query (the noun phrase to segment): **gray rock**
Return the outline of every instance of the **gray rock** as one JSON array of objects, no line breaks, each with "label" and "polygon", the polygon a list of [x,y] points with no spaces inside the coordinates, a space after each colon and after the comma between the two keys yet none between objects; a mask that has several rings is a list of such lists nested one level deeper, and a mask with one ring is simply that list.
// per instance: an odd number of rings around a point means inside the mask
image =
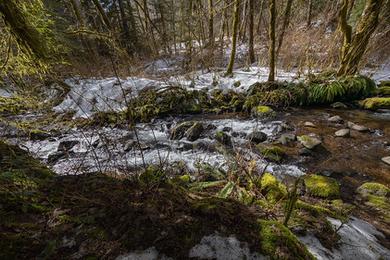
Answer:
[{"label": "gray rock", "polygon": [[328,121],[331,122],[335,123],[339,123],[343,122],[343,119],[339,116],[338,115],[328,118]]},{"label": "gray rock", "polygon": [[305,122],[304,125],[305,127],[309,127],[316,128],[316,125],[314,123],[310,122]]},{"label": "gray rock", "polygon": [[282,134],[280,138],[279,137],[278,142],[284,145],[288,145],[287,144],[296,140],[296,135],[294,134]]},{"label": "gray rock", "polygon": [[369,128],[366,127],[361,125],[356,124],[352,122],[348,122],[347,124],[348,128],[352,129],[353,130],[361,132],[365,132],[369,131]]},{"label": "gray rock", "polygon": [[251,133],[247,136],[247,139],[254,143],[258,144],[259,143],[263,142],[267,140],[267,134],[264,133],[260,131],[255,131]]},{"label": "gray rock", "polygon": [[388,157],[383,157],[381,160],[385,163],[389,165],[390,165],[390,156],[386,156]]},{"label": "gray rock", "polygon": [[303,135],[297,137],[298,141],[305,147],[308,149],[312,149],[321,144],[323,142],[318,138],[313,136]]},{"label": "gray rock", "polygon": [[335,136],[340,137],[346,137],[350,136],[350,129],[343,129],[339,130],[335,132]]},{"label": "gray rock", "polygon": [[185,134],[188,140],[192,142],[193,141],[197,140],[200,136],[204,130],[203,124],[199,122],[196,122],[187,130]]},{"label": "gray rock", "polygon": [[336,102],[330,105],[332,108],[339,109],[344,109],[348,108],[347,105],[343,104],[345,103],[340,102]]}]

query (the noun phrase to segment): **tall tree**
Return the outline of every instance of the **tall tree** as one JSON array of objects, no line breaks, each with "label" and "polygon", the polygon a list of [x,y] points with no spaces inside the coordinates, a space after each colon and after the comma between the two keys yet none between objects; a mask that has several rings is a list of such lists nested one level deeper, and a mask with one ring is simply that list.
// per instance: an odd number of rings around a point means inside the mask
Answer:
[{"label": "tall tree", "polygon": [[239,19],[239,12],[240,0],[235,0],[234,8],[233,23],[232,42],[232,47],[230,59],[227,70],[226,74],[229,75],[231,75],[233,71],[233,68],[235,60],[236,49],[237,39],[237,35]]},{"label": "tall tree", "polygon": [[278,41],[278,45],[276,51],[276,57],[280,56],[279,55],[280,49],[282,45],[284,37],[285,32],[289,24],[290,20],[291,9],[293,2],[293,0],[287,0],[287,1],[283,16],[283,21],[279,36]]},{"label": "tall tree", "polygon": [[[371,36],[375,31],[379,23],[379,16],[381,9],[384,0],[367,0],[363,13],[356,27],[355,32],[352,37],[345,39],[342,47],[341,62],[337,75],[341,76],[342,75],[353,75],[358,71],[358,67],[361,60],[367,48]],[[345,20],[346,17],[343,14],[339,16],[339,23],[344,25],[340,25],[340,27],[345,26],[346,21]],[[341,0],[344,2],[345,0]]]},{"label": "tall tree", "polygon": [[249,61],[251,64],[255,62],[254,43],[254,1],[256,0],[249,0]]},{"label": "tall tree", "polygon": [[93,2],[101,17],[104,23],[110,31],[112,28],[112,26],[110,20],[107,15],[99,0],[93,0]]},{"label": "tall tree", "polygon": [[275,45],[276,47],[275,41],[275,37],[276,17],[276,0],[270,0],[269,3],[269,74],[268,81],[273,82],[271,81],[275,81]]},{"label": "tall tree", "polygon": [[208,22],[208,31],[209,35],[208,36],[209,40],[209,44],[212,49],[214,45],[214,15],[213,0],[208,0],[208,9],[209,13]]}]

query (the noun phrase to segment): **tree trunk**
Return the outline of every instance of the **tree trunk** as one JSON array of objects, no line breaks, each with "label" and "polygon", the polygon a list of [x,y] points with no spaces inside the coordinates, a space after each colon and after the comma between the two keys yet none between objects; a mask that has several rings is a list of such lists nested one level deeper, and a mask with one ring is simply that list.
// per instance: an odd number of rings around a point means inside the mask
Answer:
[{"label": "tree trunk", "polygon": [[230,59],[227,70],[226,74],[229,75],[231,75],[233,71],[233,68],[235,59],[236,49],[237,39],[237,35],[239,19],[239,10],[240,0],[235,0],[234,10],[233,21],[232,43],[232,47]]},{"label": "tree trunk", "polygon": [[344,56],[338,71],[338,76],[347,75],[352,75],[356,73],[358,69],[359,64],[366,50],[369,43],[370,38],[374,32],[379,23],[379,16],[381,9],[384,0],[367,0],[365,8],[361,17],[358,23],[352,40],[350,45],[347,49]]},{"label": "tree trunk", "polygon": [[128,53],[128,54],[132,55],[134,51],[134,50],[131,46],[130,34],[129,29],[127,18],[125,12],[123,1],[124,0],[118,0],[120,15],[122,27],[123,34],[122,35],[122,41],[123,45],[126,49]]},{"label": "tree trunk", "polygon": [[254,43],[254,1],[256,0],[249,0],[249,60],[251,64],[255,62]]},{"label": "tree trunk", "polygon": [[275,81],[275,34],[276,14],[276,0],[270,0],[269,3],[269,14],[270,18],[269,23],[269,74],[268,81],[272,82]]},{"label": "tree trunk", "polygon": [[313,0],[309,0],[307,20],[307,27],[310,28],[312,19],[312,12],[313,4]]},{"label": "tree trunk", "polygon": [[260,34],[261,30],[261,25],[263,14],[264,4],[265,0],[261,0],[259,14],[258,22],[257,27],[257,34]]},{"label": "tree trunk", "polygon": [[339,9],[338,18],[339,19],[338,24],[339,30],[341,31],[343,38],[343,42],[340,53],[340,61],[343,61],[348,50],[350,46],[352,38],[352,28],[348,23],[349,14],[348,11],[350,3],[350,0],[341,0],[340,11]]},{"label": "tree trunk", "polygon": [[209,40],[209,44],[211,48],[212,49],[214,45],[214,16],[213,11],[214,13],[213,4],[213,0],[208,0],[208,9],[209,13],[208,26],[208,31],[209,35],[208,36]]},{"label": "tree trunk", "polygon": [[112,26],[110,21],[108,17],[100,3],[99,0],[93,0],[93,2],[101,17],[104,23],[110,31],[112,28]]},{"label": "tree trunk", "polygon": [[282,28],[281,29],[278,40],[278,44],[276,52],[276,57],[280,56],[279,55],[280,49],[282,45],[284,37],[285,32],[289,24],[291,11],[293,0],[287,0],[286,7],[284,13]]}]

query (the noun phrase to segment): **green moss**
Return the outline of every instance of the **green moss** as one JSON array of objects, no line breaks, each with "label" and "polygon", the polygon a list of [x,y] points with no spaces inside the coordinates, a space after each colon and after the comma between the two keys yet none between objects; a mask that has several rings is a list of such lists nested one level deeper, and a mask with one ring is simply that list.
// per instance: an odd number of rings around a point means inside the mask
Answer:
[{"label": "green moss", "polygon": [[304,177],[304,182],[307,191],[310,195],[319,197],[324,198],[335,198],[339,197],[340,193],[339,185],[337,181],[331,178],[323,176],[317,175],[309,175]]},{"label": "green moss", "polygon": [[357,190],[358,193],[363,196],[372,195],[378,196],[385,197],[390,193],[390,189],[384,185],[379,183],[369,182],[362,184]]},{"label": "green moss", "polygon": [[376,88],[375,94],[381,96],[390,96],[390,85],[386,86],[379,87],[377,90]]},{"label": "green moss", "polygon": [[259,144],[256,146],[258,150],[264,157],[265,158],[269,160],[278,162],[282,160],[282,159],[285,154],[285,150],[281,147],[273,145]]},{"label": "green moss", "polygon": [[363,184],[357,189],[357,193],[365,200],[365,204],[378,210],[384,212],[382,213],[387,214],[390,210],[390,202],[388,197],[390,193],[390,189],[384,185],[379,183],[368,182]]},{"label": "green moss", "polygon": [[358,103],[364,108],[370,110],[382,109],[386,109],[390,108],[390,97],[375,97],[371,98],[368,98]]},{"label": "green moss", "polygon": [[271,259],[284,259],[289,257],[287,256],[293,256],[294,259],[315,259],[309,252],[305,246],[299,242],[296,236],[288,229],[280,223],[276,221],[272,221],[260,220],[259,223],[260,227],[261,245],[262,252],[271,257]]},{"label": "green moss", "polygon": [[266,197],[269,201],[274,202],[275,202],[287,196],[287,190],[286,186],[277,180],[276,177],[269,173],[265,173],[262,177],[260,183],[260,187],[261,191]]}]

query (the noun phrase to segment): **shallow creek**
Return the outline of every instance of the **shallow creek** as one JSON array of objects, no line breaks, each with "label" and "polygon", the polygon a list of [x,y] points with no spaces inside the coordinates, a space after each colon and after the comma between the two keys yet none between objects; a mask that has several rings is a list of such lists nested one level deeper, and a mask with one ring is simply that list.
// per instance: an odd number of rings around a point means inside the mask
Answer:
[{"label": "shallow creek", "polygon": [[[339,110],[326,108],[302,109],[291,108],[277,114],[275,118],[264,120],[253,119],[237,114],[213,115],[204,115],[159,119],[147,124],[138,124],[135,132],[123,128],[97,127],[84,129],[74,128],[65,130],[57,129],[57,133],[40,140],[31,140],[27,137],[8,136],[6,129],[1,129],[2,137],[15,144],[29,151],[36,157],[49,165],[57,174],[78,174],[90,172],[109,172],[119,174],[126,174],[143,167],[143,164],[158,164],[166,166],[184,165],[196,175],[199,163],[207,163],[214,167],[228,169],[232,157],[226,154],[225,150],[221,150],[214,137],[217,131],[223,131],[232,137],[233,146],[232,151],[247,160],[255,160],[259,168],[273,173],[282,179],[287,176],[298,176],[308,173],[316,172],[338,179],[341,183],[342,199],[347,202],[352,201],[356,189],[362,182],[372,180],[388,185],[390,184],[390,166],[381,161],[381,157],[390,156],[390,111],[372,112],[357,110]],[[360,219],[353,218],[340,229],[342,246],[332,251],[323,247],[317,238],[309,234],[300,239],[318,259],[375,259],[381,256],[390,257],[390,251],[378,242],[377,238],[386,243],[387,237],[377,230],[370,224]],[[285,145],[277,144],[285,149],[287,155],[280,163],[268,162],[257,152],[254,144],[248,139],[248,135],[255,131],[261,131],[267,135],[266,143],[276,143],[282,134],[307,135],[316,135],[323,143],[305,155],[301,154],[302,146],[297,140]],[[170,133],[175,126],[184,121],[201,121],[205,129],[197,140],[191,142],[185,137],[179,140],[170,140]],[[346,128],[349,121],[369,127],[369,131],[362,132],[351,130],[349,137],[335,137],[335,131]],[[330,122],[329,118],[338,115],[343,119],[338,122]],[[337,229],[340,225],[336,220],[330,220]],[[31,118],[23,117],[17,120],[35,120],[33,115]],[[312,126],[308,127],[304,122],[311,122]]]}]

